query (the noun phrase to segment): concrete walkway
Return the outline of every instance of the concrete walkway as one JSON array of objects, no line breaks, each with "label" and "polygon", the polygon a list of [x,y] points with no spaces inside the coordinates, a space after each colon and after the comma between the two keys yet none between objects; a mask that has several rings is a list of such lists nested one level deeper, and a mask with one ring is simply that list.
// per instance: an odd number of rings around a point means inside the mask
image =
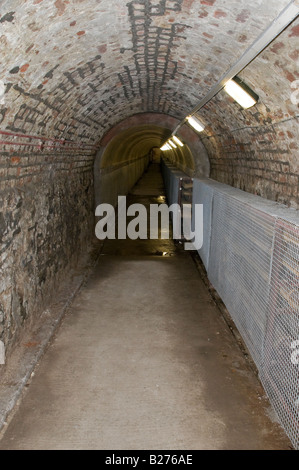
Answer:
[{"label": "concrete walkway", "polygon": [[[206,288],[189,253],[169,240],[106,240],[98,263],[89,279],[76,296],[39,365],[24,397],[14,415],[0,443],[0,449],[85,449],[130,450],[259,449],[289,449],[290,443],[273,418],[273,414],[259,382]],[[162,181],[158,165],[152,165],[132,191],[129,202],[153,203],[165,201]]]}]

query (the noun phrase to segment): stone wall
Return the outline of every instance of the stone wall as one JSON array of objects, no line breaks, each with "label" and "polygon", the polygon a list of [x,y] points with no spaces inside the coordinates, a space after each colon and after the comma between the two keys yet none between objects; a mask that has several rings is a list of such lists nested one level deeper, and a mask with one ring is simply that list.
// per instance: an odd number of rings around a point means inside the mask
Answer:
[{"label": "stone wall", "polygon": [[[246,191],[297,209],[299,208],[299,149],[298,145],[299,133],[299,51],[298,47],[299,23],[298,18],[239,75],[259,96],[259,102],[251,108],[244,110],[223,91],[221,92],[200,111],[200,116],[206,126],[202,141],[207,150],[211,165],[211,178],[215,179]],[[214,115],[218,119],[211,119]]]},{"label": "stone wall", "polygon": [[36,317],[53,297],[65,276],[89,247],[92,239],[94,226],[93,207],[93,155],[77,153],[67,154],[61,151],[40,153],[36,150],[20,151],[14,146],[6,146],[7,150],[2,153],[0,159],[0,169],[2,176],[1,186],[0,233],[0,264],[1,268],[0,287],[0,339],[5,345],[7,355],[12,350],[24,327],[30,327]]}]

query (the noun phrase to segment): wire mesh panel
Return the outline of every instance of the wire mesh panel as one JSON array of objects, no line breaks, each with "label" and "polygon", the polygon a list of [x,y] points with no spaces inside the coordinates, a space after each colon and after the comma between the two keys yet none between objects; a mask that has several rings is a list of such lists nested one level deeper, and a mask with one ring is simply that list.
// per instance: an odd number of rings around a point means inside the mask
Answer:
[{"label": "wire mesh panel", "polygon": [[180,176],[187,176],[172,165],[164,162],[162,158],[161,165],[162,175],[165,187],[167,198],[170,205],[174,203],[178,203],[179,199]]},{"label": "wire mesh panel", "polygon": [[215,189],[213,203],[212,226],[208,275],[210,280],[220,295],[242,336],[258,368],[261,367],[263,355],[263,346],[266,324],[269,295],[271,258],[275,218]]},{"label": "wire mesh panel", "polygon": [[[189,180],[191,179],[183,172],[179,170],[175,167],[162,159],[161,162],[161,168],[167,199],[168,205],[177,204],[178,206],[181,204],[182,188],[182,181],[186,179]],[[183,212],[179,209],[170,215],[175,226],[181,227],[182,223],[181,217]],[[176,229],[177,238],[181,238],[181,229]]]},{"label": "wire mesh panel", "polygon": [[[210,246],[211,232],[212,204],[213,202],[213,195],[214,191],[212,186],[207,184],[203,181],[196,178],[194,178],[193,183],[193,194],[192,205],[199,204],[203,204],[203,243],[202,247],[198,251],[198,252],[207,271],[208,271]],[[194,231],[195,229],[194,212],[196,211],[193,210],[192,230]]]},{"label": "wire mesh panel", "polygon": [[[299,450],[299,215],[297,211],[209,179],[193,179],[193,204],[203,204],[203,245],[199,253],[206,267],[209,279],[225,304],[247,346],[258,369],[263,386],[280,421],[295,448]],[[179,176],[173,167],[166,170],[169,186]]]},{"label": "wire mesh panel", "polygon": [[264,360],[261,377],[262,382],[267,392],[271,402],[295,447],[299,449],[299,227],[281,219],[277,219],[275,230],[271,283],[267,328],[266,330]]}]

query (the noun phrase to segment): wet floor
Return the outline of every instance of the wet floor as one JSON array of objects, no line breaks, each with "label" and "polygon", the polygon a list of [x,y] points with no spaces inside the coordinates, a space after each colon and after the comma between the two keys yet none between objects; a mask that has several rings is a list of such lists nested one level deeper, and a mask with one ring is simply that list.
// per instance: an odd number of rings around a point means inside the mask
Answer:
[{"label": "wet floor", "polygon": [[[27,388],[27,392],[17,409],[0,443],[0,449],[83,449],[164,450],[247,449],[289,449],[289,441],[276,421],[258,380],[206,288],[189,253],[171,240],[126,240],[105,240],[99,260],[90,277],[73,301]],[[131,192],[126,204],[140,203],[146,206],[166,201],[159,165],[153,163]]]}]

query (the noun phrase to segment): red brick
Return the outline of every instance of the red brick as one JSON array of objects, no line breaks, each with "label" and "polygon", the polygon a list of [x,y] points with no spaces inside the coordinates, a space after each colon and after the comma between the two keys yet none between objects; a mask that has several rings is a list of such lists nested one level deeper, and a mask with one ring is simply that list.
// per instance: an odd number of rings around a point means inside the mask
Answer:
[{"label": "red brick", "polygon": [[220,18],[228,16],[227,15],[227,13],[221,10],[216,10],[214,13],[214,17],[216,18]]}]

